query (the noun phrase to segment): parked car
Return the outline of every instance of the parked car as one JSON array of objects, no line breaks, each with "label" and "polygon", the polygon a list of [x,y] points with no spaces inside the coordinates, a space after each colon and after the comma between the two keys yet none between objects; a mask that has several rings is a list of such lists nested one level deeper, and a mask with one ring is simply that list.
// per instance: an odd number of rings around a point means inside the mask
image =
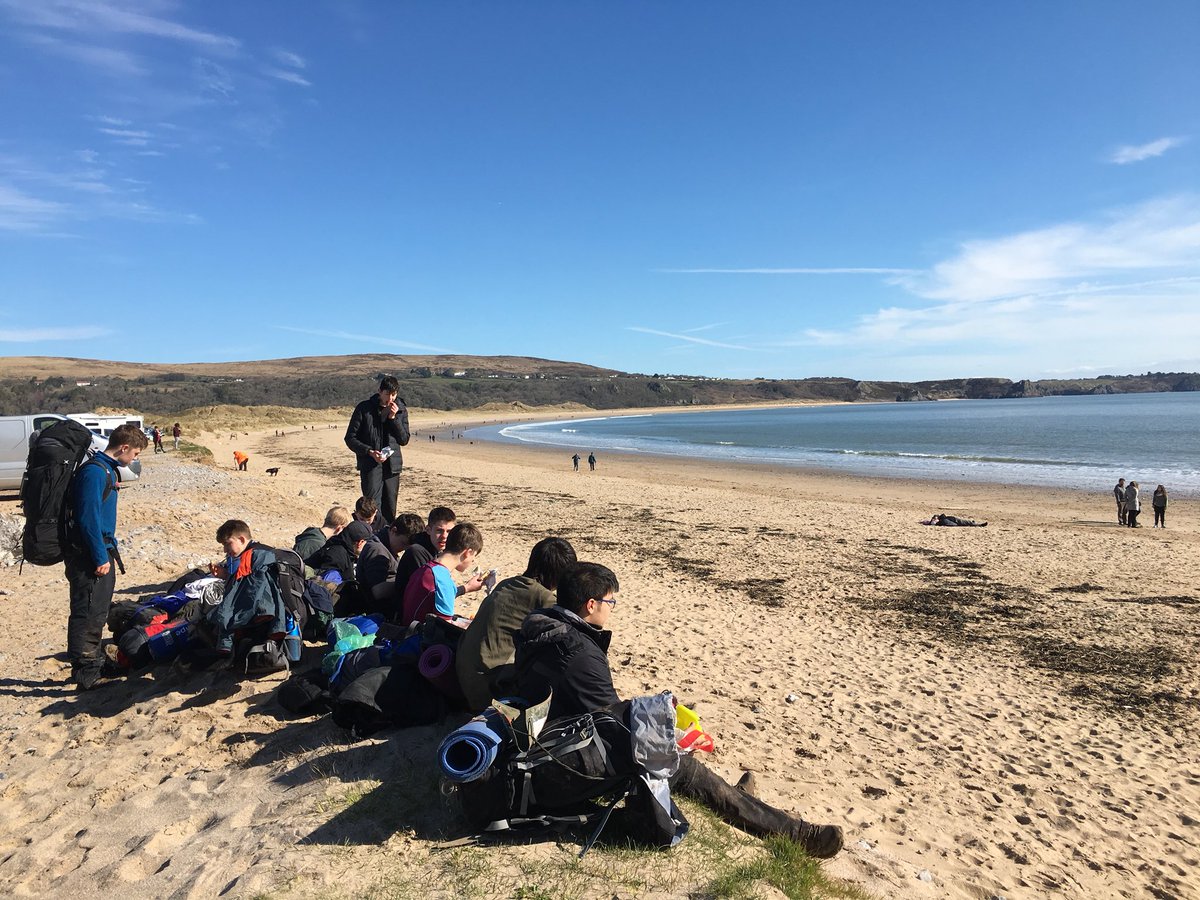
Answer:
[{"label": "parked car", "polygon": [[[20,490],[32,442],[38,433],[56,422],[66,419],[66,416],[51,413],[0,417],[0,492],[14,492]],[[141,460],[135,460],[129,467],[120,467],[119,472],[122,482],[137,480],[141,472]],[[107,447],[108,437],[93,433],[92,451],[102,451]]]}]

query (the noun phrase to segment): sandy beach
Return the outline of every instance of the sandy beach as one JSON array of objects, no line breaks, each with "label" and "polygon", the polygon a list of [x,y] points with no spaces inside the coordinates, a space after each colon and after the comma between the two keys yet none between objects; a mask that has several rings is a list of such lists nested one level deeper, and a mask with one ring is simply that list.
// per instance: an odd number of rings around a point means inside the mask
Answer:
[{"label": "sandy beach", "polygon": [[[815,821],[842,824],[847,848],[824,868],[828,874],[880,898],[1200,897],[1200,690],[1195,649],[1200,635],[1200,503],[1173,500],[1166,530],[1119,528],[1108,486],[1089,494],[973,484],[856,479],[811,472],[605,454],[594,472],[572,472],[569,452],[449,439],[467,416],[415,415],[399,506],[420,513],[445,504],[484,530],[483,565],[518,575],[535,540],[552,533],[570,539],[581,557],[611,566],[622,580],[610,659],[622,697],[670,689],[697,711],[719,749],[707,762],[729,780],[753,770],[761,797]],[[82,695],[69,685],[64,651],[67,589],[61,568],[1,569],[4,759],[0,782],[0,891],[13,896],[60,896],[103,889],[125,897],[594,896],[700,897],[711,875],[706,823],[678,850],[654,856],[599,852],[576,864],[577,841],[493,847],[444,846],[452,818],[435,785],[433,751],[445,727],[418,728],[354,742],[329,721],[287,715],[272,698],[283,675],[245,680],[162,667]],[[117,580],[118,598],[146,596],[191,566],[218,556],[215,529],[226,518],[244,518],[264,543],[286,546],[336,502],[353,503],[359,487],[340,421],[283,425],[265,418],[257,428],[197,437],[215,453],[216,467],[146,452],[144,478],[123,491],[118,529],[128,573]],[[988,528],[933,528],[917,524],[935,510],[989,522]],[[233,472],[232,450],[251,453],[249,472]],[[752,859],[758,843],[744,838],[729,852]],[[5,496],[0,513],[16,513],[16,498]]]}]

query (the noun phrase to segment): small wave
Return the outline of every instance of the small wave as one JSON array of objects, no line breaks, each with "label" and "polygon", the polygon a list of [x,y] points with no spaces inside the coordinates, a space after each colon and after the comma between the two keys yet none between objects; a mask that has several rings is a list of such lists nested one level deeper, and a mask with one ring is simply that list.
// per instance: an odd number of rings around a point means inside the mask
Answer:
[{"label": "small wave", "polygon": [[736,446],[735,442],[727,441],[717,441],[716,444],[723,446]]}]

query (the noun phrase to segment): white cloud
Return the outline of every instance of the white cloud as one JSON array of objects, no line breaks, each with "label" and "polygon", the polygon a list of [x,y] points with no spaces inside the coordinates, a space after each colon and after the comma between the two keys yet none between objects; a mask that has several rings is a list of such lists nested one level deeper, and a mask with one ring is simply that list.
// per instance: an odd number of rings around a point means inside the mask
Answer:
[{"label": "white cloud", "polygon": [[310,329],[291,326],[275,325],[275,329],[300,334],[304,334],[349,341],[360,342],[383,346],[440,354],[454,354],[453,350],[406,341],[385,338],[373,335],[358,334],[341,331],[333,331],[317,329]]},{"label": "white cloud", "polygon": [[0,9],[7,11],[12,18],[30,27],[71,33],[83,37],[92,37],[107,33],[111,35],[138,35],[182,42],[214,50],[234,50],[241,44],[234,38],[197,29],[152,13],[156,11],[175,11],[181,4],[164,0],[38,0],[34,3],[23,0],[0,0]]},{"label": "white cloud", "polygon": [[919,275],[897,277],[894,281],[922,298],[952,301],[983,300],[1063,288],[1065,282],[1120,274],[1194,268],[1200,258],[1200,202],[1196,197],[1184,196],[1153,201],[1132,209],[1117,211],[1096,222],[1065,223],[1003,237],[964,243],[957,254]]},{"label": "white cloud", "polygon": [[671,268],[654,270],[659,272],[673,274],[754,274],[777,275],[899,275],[912,274],[916,270],[901,268],[879,267],[793,267],[789,268]]},{"label": "white cloud", "polygon": [[0,329],[0,342],[21,343],[28,343],[52,341],[64,341],[87,340],[108,336],[113,332],[110,328],[94,326],[82,326],[80,327],[48,328]]},{"label": "white cloud", "polygon": [[1115,150],[1109,158],[1109,162],[1122,165],[1142,161],[1160,156],[1168,151],[1185,143],[1186,139],[1181,137],[1165,137],[1140,145],[1124,145]]},{"label": "white cloud", "polygon": [[65,205],[51,200],[35,197],[9,185],[0,183],[0,230],[23,232],[39,231],[61,216],[68,209]]},{"label": "white cloud", "polygon": [[305,59],[298,54],[281,48],[273,48],[271,53],[277,63],[283,66],[295,69],[302,69],[307,67],[307,63]]},{"label": "white cloud", "polygon": [[626,330],[669,338],[686,342],[727,349],[742,350],[750,350],[750,347],[735,344],[719,342],[693,336],[688,334],[675,333],[637,326],[627,326]]},{"label": "white cloud", "polygon": [[282,81],[306,87],[311,86],[311,82],[296,72],[267,66],[263,70],[264,74],[272,78]]}]

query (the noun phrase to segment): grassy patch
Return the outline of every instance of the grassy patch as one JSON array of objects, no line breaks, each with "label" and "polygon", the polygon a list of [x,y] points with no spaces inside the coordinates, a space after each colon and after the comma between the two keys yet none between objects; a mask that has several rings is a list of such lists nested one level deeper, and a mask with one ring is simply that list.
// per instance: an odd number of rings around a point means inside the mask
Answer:
[{"label": "grassy patch", "polygon": [[177,452],[183,456],[187,460],[210,465],[215,465],[215,458],[212,452],[208,448],[192,442],[180,439],[179,450],[170,452]]},{"label": "grassy patch", "polygon": [[850,884],[831,878],[824,873],[819,862],[807,856],[799,844],[784,837],[771,837],[762,842],[766,855],[749,862],[734,866],[710,881],[698,896],[708,898],[747,898],[755,895],[756,884],[767,883],[792,900],[806,900],[810,898],[845,898],[849,900],[868,900],[868,895]]}]

